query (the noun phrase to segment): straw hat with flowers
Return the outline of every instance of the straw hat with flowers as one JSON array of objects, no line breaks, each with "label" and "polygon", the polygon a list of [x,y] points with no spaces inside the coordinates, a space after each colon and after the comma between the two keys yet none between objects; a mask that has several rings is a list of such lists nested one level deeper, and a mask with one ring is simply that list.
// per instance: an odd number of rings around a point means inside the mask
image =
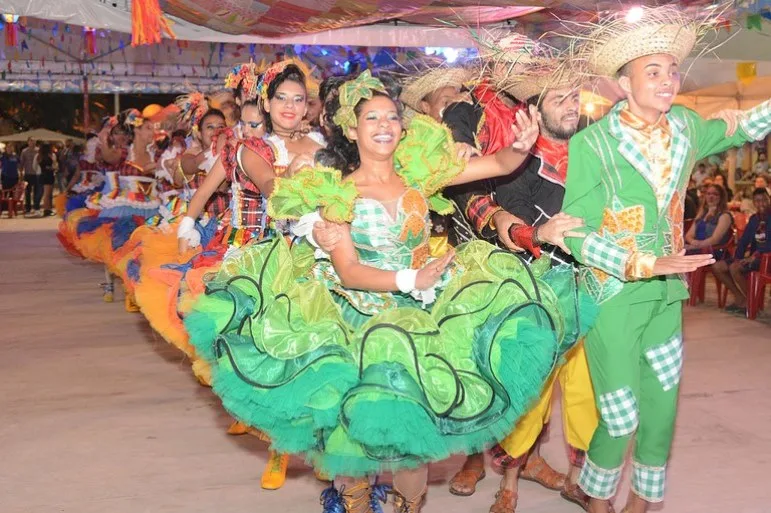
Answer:
[{"label": "straw hat with flowers", "polygon": [[462,68],[438,68],[408,79],[405,83],[400,98],[407,106],[416,111],[421,113],[420,103],[431,93],[445,87],[455,87],[459,89],[472,78],[472,71]]}]

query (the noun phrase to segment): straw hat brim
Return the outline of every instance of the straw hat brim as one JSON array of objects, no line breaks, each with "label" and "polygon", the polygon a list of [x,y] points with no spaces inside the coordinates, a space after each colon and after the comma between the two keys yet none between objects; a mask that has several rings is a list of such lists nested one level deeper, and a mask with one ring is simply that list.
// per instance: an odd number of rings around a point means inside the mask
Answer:
[{"label": "straw hat brim", "polygon": [[421,112],[420,104],[423,99],[431,93],[445,87],[455,87],[460,88],[472,78],[472,71],[462,68],[438,68],[422,75],[404,85],[400,98],[404,104],[418,112]]},{"label": "straw hat brim", "polygon": [[556,79],[552,75],[536,76],[521,75],[515,79],[503,84],[501,88],[518,100],[524,102],[533,97],[542,95],[548,90],[560,89],[568,87],[579,87],[581,83],[580,77],[574,75],[573,79],[565,78]]},{"label": "straw hat brim", "polygon": [[641,57],[656,54],[666,54],[674,56],[680,64],[688,56],[693,49],[697,41],[697,28],[693,25],[665,24],[655,24],[636,27],[622,34],[618,34],[593,43],[588,59],[588,64],[595,74],[608,77],[615,77],[618,71],[626,64]]}]

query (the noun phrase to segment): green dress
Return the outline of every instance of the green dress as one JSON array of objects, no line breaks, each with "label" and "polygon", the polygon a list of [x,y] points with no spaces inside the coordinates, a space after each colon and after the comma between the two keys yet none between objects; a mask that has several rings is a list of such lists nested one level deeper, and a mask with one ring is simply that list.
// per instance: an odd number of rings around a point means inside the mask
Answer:
[{"label": "green dress", "polygon": [[[520,257],[478,240],[458,247],[455,262],[440,282],[436,298],[430,305],[408,294],[369,292],[344,288],[328,259],[315,257],[313,248],[305,241],[292,245],[282,238],[250,245],[227,260],[185,322],[198,352],[213,364],[213,388],[234,417],[269,434],[276,451],[302,454],[326,475],[356,476],[413,467],[458,453],[477,452],[505,437],[539,394],[562,349],[571,346],[585,329],[592,307],[579,306],[572,268],[551,268],[548,259],[528,266]],[[452,207],[438,192],[462,171],[448,130],[423,116],[415,119],[396,153],[396,166],[407,187],[392,214],[378,201],[358,197],[355,186],[334,169],[312,168],[289,179],[279,179],[268,206],[273,219],[295,219],[318,208],[326,219],[350,222],[352,237],[360,262],[382,269],[420,268],[430,259],[428,245],[430,231],[429,208],[446,212]]]}]

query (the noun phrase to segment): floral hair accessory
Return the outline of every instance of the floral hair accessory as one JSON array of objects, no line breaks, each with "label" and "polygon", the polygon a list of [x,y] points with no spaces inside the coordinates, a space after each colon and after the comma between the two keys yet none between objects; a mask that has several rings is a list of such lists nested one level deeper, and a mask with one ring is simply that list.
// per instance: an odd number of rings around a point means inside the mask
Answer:
[{"label": "floral hair accessory", "polygon": [[[263,100],[268,100],[268,88],[273,80],[290,65],[294,65],[298,67],[303,74],[307,81],[311,77],[311,71],[303,61],[295,58],[290,58],[271,65],[265,70],[257,86],[257,92]],[[306,83],[306,90],[307,88],[307,82]]]},{"label": "floral hair accessory", "polygon": [[192,131],[209,109],[209,103],[207,98],[200,92],[194,92],[178,97],[175,101],[175,105],[180,109],[181,115],[180,120],[183,122],[189,122]]},{"label": "floral hair accessory", "polygon": [[348,81],[341,85],[339,89],[339,98],[340,106],[333,118],[333,122],[342,128],[344,134],[348,137],[347,130],[357,126],[357,119],[355,111],[356,105],[362,100],[369,100],[374,96],[374,92],[386,93],[385,87],[379,79],[372,76],[369,70],[365,70],[356,79]]},{"label": "floral hair accessory", "polygon": [[142,116],[141,112],[136,109],[127,109],[125,116],[123,124],[130,127],[134,128],[138,128],[142,126],[145,120]]},{"label": "floral hair accessory", "polygon": [[241,86],[243,98],[247,101],[253,100],[257,97],[260,78],[260,70],[263,68],[251,61],[249,63],[241,64],[233,68],[227,76],[225,80],[225,87],[232,89],[236,89]]}]

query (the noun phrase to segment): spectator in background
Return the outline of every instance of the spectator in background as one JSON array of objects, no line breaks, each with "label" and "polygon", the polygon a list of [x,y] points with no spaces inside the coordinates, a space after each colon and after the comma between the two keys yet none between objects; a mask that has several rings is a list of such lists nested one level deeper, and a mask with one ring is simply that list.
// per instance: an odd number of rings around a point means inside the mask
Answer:
[{"label": "spectator in background", "polygon": [[[719,185],[711,184],[706,187],[704,193],[704,199],[694,221],[685,236],[687,254],[695,254],[701,252],[705,248],[724,245],[729,242],[732,235],[733,218],[728,211],[726,191]],[[723,259],[723,250],[713,252],[716,262]]]},{"label": "spectator in background", "polygon": [[62,193],[68,193],[72,186],[71,183],[78,170],[79,161],[83,153],[84,149],[84,145],[74,145],[60,165],[60,176],[64,176],[65,182],[65,188]]},{"label": "spectator in background", "polygon": [[754,185],[755,189],[760,188],[766,189],[766,190],[771,196],[771,189],[769,189],[768,178],[764,175],[760,175],[755,178]]},{"label": "spectator in background", "polygon": [[712,183],[719,186],[723,188],[726,194],[727,201],[731,201],[733,197],[733,191],[728,187],[726,175],[721,171],[716,174],[713,179]]},{"label": "spectator in background", "polygon": [[771,201],[768,191],[764,188],[758,188],[753,191],[752,197],[756,212],[750,218],[739,242],[732,260],[727,258],[712,265],[717,278],[734,294],[735,303],[726,307],[726,311],[739,312],[746,312],[747,298],[747,273],[759,270],[761,254],[771,252],[771,244],[769,240],[771,227]]},{"label": "spectator in background", "polygon": [[67,139],[62,148],[60,148],[56,155],[58,163],[58,172],[56,175],[57,186],[60,193],[64,193],[69,180],[67,175],[68,171],[66,162],[73,150],[74,145],[72,139]]},{"label": "spectator in background", "polygon": [[695,182],[697,188],[701,187],[703,180],[709,176],[709,174],[705,163],[702,162],[698,164],[697,169],[693,172],[692,177]]},{"label": "spectator in background", "polygon": [[19,173],[20,172],[19,167],[20,163],[18,154],[16,155],[14,144],[10,143],[5,147],[5,152],[0,159],[0,181],[2,189],[10,189],[14,187],[18,184],[20,178]]},{"label": "spectator in background", "polygon": [[20,155],[20,161],[22,173],[22,177],[27,183],[25,194],[25,210],[27,214],[39,212],[40,207],[40,203],[42,195],[42,187],[39,180],[39,174],[34,165],[37,154],[37,147],[34,139],[28,138],[27,145],[22,151]]},{"label": "spectator in background", "polygon": [[758,152],[758,158],[753,169],[754,173],[758,175],[764,175],[768,173],[769,169],[769,165],[766,154],[762,152]]},{"label": "spectator in background", "polygon": [[39,179],[43,189],[43,199],[44,217],[55,215],[52,209],[53,190],[53,186],[55,182],[55,176],[58,166],[52,145],[48,144],[43,144],[36,158],[36,167],[40,170],[39,175]]}]

